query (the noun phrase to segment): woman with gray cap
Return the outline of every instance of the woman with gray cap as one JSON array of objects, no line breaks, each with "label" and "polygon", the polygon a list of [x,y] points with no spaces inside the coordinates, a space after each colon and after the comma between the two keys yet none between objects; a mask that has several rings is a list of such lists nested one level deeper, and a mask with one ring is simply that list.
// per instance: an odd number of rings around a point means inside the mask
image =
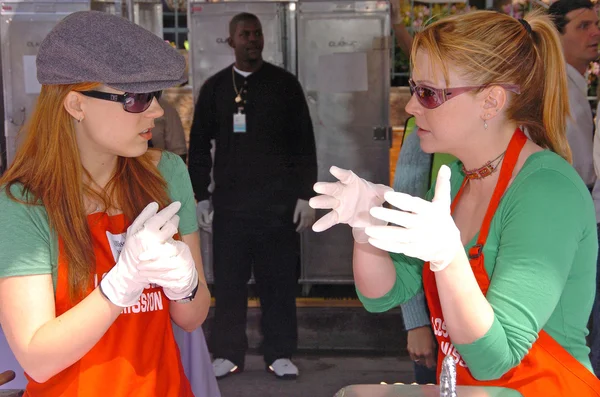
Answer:
[{"label": "woman with gray cap", "polygon": [[164,113],[157,101],[161,90],[185,81],[183,57],[153,34],[122,18],[92,11],[70,14],[41,43],[37,60],[38,79],[42,85],[37,105],[26,126],[24,140],[11,167],[0,180],[0,324],[15,355],[29,379],[25,396],[193,396],[171,328],[171,320],[188,332],[200,327],[208,312],[210,297],[203,277],[193,195],[187,169],[178,155],[147,149],[155,119]]}]

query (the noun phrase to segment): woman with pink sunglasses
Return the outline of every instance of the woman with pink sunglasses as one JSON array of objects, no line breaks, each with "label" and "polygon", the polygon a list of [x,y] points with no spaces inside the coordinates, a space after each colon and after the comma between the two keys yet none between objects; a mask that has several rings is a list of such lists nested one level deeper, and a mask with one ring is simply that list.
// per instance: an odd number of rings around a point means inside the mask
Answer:
[{"label": "woman with pink sunglasses", "polygon": [[[423,289],[427,297],[433,331],[439,343],[438,366],[447,355],[457,362],[457,385],[498,386],[517,390],[524,396],[600,396],[600,381],[593,375],[586,345],[587,323],[594,298],[597,243],[594,207],[588,189],[570,164],[571,155],[564,131],[568,108],[565,64],[558,35],[549,17],[534,12],[522,21],[496,12],[475,12],[438,21],[417,34],[413,44],[411,89],[413,94],[405,110],[415,116],[421,147],[426,152],[450,153],[460,160],[440,170],[435,188],[422,200],[361,179],[352,172],[333,167],[331,171],[339,182],[315,184],[315,192],[323,194],[311,200],[313,208],[333,209],[312,227],[318,233],[338,223],[350,224],[355,238],[353,269],[358,295],[368,311],[381,312],[403,303]],[[385,200],[395,208],[382,208]]]}]

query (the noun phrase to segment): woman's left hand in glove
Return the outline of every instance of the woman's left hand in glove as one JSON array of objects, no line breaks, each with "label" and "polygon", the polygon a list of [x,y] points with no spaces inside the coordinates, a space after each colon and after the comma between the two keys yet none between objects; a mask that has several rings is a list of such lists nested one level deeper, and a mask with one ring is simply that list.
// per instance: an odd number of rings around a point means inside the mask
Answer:
[{"label": "woman's left hand in glove", "polygon": [[193,257],[189,248],[184,242],[170,239],[168,241],[141,255],[140,258],[142,261],[138,266],[139,273],[142,277],[146,277],[150,283],[156,284],[162,286],[165,294],[170,301],[176,301],[189,297],[197,286],[199,282],[198,275]]}]

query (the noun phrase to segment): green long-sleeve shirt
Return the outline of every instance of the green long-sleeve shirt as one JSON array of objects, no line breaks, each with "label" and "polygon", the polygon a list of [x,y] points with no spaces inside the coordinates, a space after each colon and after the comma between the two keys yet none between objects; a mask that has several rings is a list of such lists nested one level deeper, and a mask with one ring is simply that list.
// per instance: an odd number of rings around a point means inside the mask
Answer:
[{"label": "green long-sleeve shirt", "polygon": [[[472,343],[455,345],[474,377],[481,380],[498,378],[520,363],[538,336],[538,332],[543,329],[579,361],[591,370],[586,343],[587,324],[594,300],[598,246],[594,206],[588,190],[571,165],[551,151],[541,151],[530,156],[503,196],[490,227],[489,235],[483,251],[485,268],[491,281],[486,297],[494,311],[495,318],[491,327],[484,336]],[[372,312],[383,312],[408,300],[422,289],[422,261],[399,254],[391,254],[397,276],[395,285],[385,296],[371,300],[358,293],[366,309]],[[455,162],[451,167],[452,197],[456,195],[464,178],[460,164]],[[467,251],[477,240],[477,235],[464,247]],[[434,196],[431,190],[427,197]]]}]

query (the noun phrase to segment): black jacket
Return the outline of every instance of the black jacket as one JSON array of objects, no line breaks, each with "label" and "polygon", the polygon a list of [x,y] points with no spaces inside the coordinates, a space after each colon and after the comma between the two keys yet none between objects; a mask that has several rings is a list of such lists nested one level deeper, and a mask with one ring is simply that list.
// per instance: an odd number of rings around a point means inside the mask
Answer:
[{"label": "black jacket", "polygon": [[[210,173],[213,169],[215,188],[212,199],[214,208],[255,213],[274,211],[279,212],[281,206],[293,206],[298,198],[307,200],[314,195],[313,186],[317,178],[317,169],[315,141],[311,119],[302,88],[295,76],[281,68],[265,62],[260,69],[247,77],[232,72],[233,65],[219,72],[207,80],[201,89],[196,106],[190,134],[189,161],[189,170],[196,199],[201,201],[209,198]],[[246,133],[233,133],[233,116],[241,106],[246,116]],[[215,162],[213,166],[210,153],[210,139],[216,140]],[[242,100],[239,104],[235,102],[234,77],[237,90],[241,93]]]}]

